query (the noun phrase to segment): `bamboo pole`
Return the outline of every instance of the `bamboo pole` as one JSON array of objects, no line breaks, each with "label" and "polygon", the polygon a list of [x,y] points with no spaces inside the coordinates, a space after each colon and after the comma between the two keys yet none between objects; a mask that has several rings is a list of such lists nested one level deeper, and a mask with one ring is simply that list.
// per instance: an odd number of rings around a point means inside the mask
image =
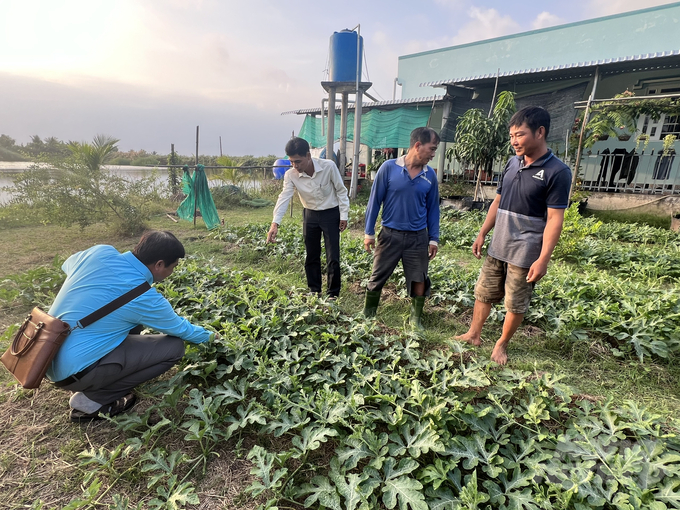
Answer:
[{"label": "bamboo pole", "polygon": [[571,200],[577,180],[581,157],[582,156],[583,142],[586,124],[587,124],[591,105],[593,101],[596,91],[599,78],[599,67],[596,67],[594,77],[593,85],[584,114],[580,133],[576,159],[572,176],[572,181],[569,194],[569,202]]},{"label": "bamboo pole", "polygon": [[[474,202],[478,201],[479,194],[481,190],[481,176],[484,166],[479,166],[477,174],[477,178],[473,200]],[[494,90],[490,107],[488,115],[488,118],[491,118],[495,101],[498,84],[500,71],[500,68],[498,68],[497,73]]]}]

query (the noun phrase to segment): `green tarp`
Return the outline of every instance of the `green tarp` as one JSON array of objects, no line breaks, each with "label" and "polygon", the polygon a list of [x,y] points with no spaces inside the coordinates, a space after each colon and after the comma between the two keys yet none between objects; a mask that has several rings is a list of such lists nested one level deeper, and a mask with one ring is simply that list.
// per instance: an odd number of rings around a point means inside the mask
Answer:
[{"label": "green tarp", "polygon": [[[408,106],[389,111],[374,109],[362,114],[361,121],[361,143],[371,148],[407,148],[410,144],[410,134],[413,129],[426,126],[430,115],[431,108],[427,107]],[[298,136],[308,141],[312,147],[326,147],[326,136],[321,134],[321,118],[307,115]],[[354,127],[354,112],[348,112],[347,141],[353,141]],[[335,114],[334,132],[336,140],[340,137],[340,114]]]},{"label": "green tarp", "polygon": [[177,210],[177,214],[181,219],[193,221],[196,208],[200,211],[202,217],[209,231],[220,224],[220,219],[209,188],[207,179],[203,165],[199,164],[196,167],[192,177],[189,173],[188,165],[183,167],[184,172],[182,180],[183,192],[187,195]]}]

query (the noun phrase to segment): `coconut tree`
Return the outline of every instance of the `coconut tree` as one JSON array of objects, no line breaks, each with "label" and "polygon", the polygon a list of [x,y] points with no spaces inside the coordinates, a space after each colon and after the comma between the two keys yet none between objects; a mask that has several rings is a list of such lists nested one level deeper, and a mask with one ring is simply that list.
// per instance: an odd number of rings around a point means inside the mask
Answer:
[{"label": "coconut tree", "polygon": [[456,160],[463,164],[471,164],[477,176],[474,199],[478,199],[481,181],[481,174],[483,170],[492,166],[494,162],[503,156],[510,153],[508,123],[515,110],[514,92],[504,91],[499,94],[496,103],[488,114],[480,109],[470,109],[462,115],[457,125],[454,143],[451,148],[447,150],[447,158]]},{"label": "coconut tree", "polygon": [[68,147],[72,154],[78,162],[84,164],[91,172],[95,173],[101,171],[101,167],[111,158],[113,153],[117,151],[117,144],[119,140],[106,135],[99,134],[94,137],[92,144],[81,142],[69,142]]}]

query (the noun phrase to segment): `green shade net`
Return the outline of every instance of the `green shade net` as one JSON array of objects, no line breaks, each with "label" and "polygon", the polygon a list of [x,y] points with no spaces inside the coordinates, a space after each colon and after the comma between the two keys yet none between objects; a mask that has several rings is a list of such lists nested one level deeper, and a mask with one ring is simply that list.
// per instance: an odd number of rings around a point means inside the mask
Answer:
[{"label": "green shade net", "polygon": [[[410,144],[410,134],[413,129],[426,126],[430,115],[431,108],[427,107],[408,106],[389,111],[373,109],[361,115],[361,143],[371,148],[407,148]],[[322,135],[321,130],[322,125],[321,118],[307,115],[298,136],[308,141],[312,147],[326,147],[326,136]],[[354,112],[349,112],[347,124],[348,132],[347,139],[353,142],[354,134]],[[340,114],[335,114],[334,132],[337,136],[340,132]]]},{"label": "green shade net", "polygon": [[207,178],[204,169],[204,165],[198,164],[192,176],[189,173],[188,165],[183,167],[184,172],[182,180],[182,184],[183,192],[187,195],[176,211],[178,215],[181,219],[192,221],[194,219],[195,209],[200,210],[203,219],[209,231],[220,224],[220,219],[209,188]]}]

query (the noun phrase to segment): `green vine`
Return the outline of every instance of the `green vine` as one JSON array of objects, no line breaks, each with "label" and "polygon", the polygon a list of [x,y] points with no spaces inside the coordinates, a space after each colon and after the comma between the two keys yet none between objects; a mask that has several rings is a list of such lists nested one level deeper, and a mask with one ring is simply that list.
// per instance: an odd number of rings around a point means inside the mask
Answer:
[{"label": "green vine", "polygon": [[[583,148],[590,148],[598,141],[606,139],[610,136],[618,136],[626,134],[633,135],[637,132],[637,121],[642,116],[647,116],[656,121],[663,115],[670,116],[680,116],[680,98],[659,98],[655,99],[616,100],[599,102],[592,105],[591,113],[585,129],[583,144]],[[574,153],[577,146],[584,114],[580,113],[577,117],[573,126],[570,144]],[[617,95],[613,99],[629,98],[634,97],[635,93],[627,90]],[[649,142],[649,135],[642,134],[637,137],[637,145],[644,142],[644,149]]]}]

